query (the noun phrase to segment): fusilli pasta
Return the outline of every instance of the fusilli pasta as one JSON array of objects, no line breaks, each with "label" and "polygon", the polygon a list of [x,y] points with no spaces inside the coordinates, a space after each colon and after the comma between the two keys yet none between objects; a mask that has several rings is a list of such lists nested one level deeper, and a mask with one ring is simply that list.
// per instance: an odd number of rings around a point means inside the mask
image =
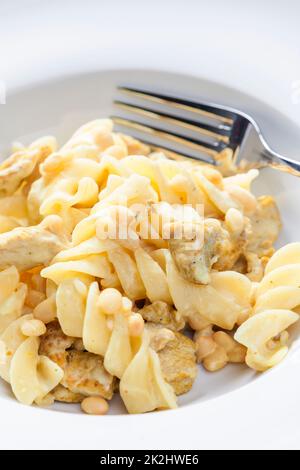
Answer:
[{"label": "fusilli pasta", "polygon": [[300,290],[299,286],[300,274],[300,243],[294,243],[285,246],[276,252],[270,259],[265,270],[265,275],[256,288],[256,300],[251,317],[244,323],[239,328],[235,334],[235,339],[247,347],[246,363],[254,369],[262,371],[274,366],[287,354],[288,350],[287,344],[288,336],[286,329],[300,318],[296,311],[300,304]]},{"label": "fusilli pasta", "polygon": [[[114,132],[110,119],[99,119],[83,125],[60,149],[53,137],[42,138],[27,147],[16,144],[12,155],[0,167],[0,376],[10,384],[17,399],[26,404],[48,404],[56,400],[76,403],[92,397],[110,400],[117,387],[129,413],[139,413],[178,406],[176,396],[189,391],[196,377],[196,362],[202,363],[207,370],[215,371],[230,363],[245,363],[250,367],[262,371],[277,364],[288,352],[288,327],[297,321],[300,310],[300,243],[292,243],[275,252],[273,245],[278,235],[281,224],[275,201],[269,196],[254,197],[251,186],[259,170],[233,173],[230,151],[224,151],[218,160],[229,163],[231,176],[225,176],[215,167],[188,161],[173,161],[160,152],[152,153],[148,146],[131,137]],[[186,324],[195,332],[193,341],[185,333]],[[109,406],[102,401],[99,409],[107,410]],[[83,410],[91,409],[86,401]]]}]

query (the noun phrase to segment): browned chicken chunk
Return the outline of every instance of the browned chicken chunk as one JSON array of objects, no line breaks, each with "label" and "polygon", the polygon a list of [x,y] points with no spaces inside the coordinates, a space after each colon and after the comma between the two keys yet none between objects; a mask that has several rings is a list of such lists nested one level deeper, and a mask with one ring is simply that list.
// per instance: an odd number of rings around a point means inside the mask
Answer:
[{"label": "browned chicken chunk", "polygon": [[39,354],[48,356],[52,360],[64,369],[66,362],[67,353],[67,349],[70,349],[74,343],[76,339],[75,338],[66,336],[63,332],[57,320],[47,324],[47,331],[41,338],[40,346],[39,350]]},{"label": "browned chicken chunk", "polygon": [[164,378],[173,388],[176,394],[179,395],[186,393],[191,389],[197,374],[197,370],[195,348],[195,343],[189,338],[181,333],[172,331],[154,324],[148,323],[145,325],[151,336],[151,346],[157,351],[160,361],[162,371]]},{"label": "browned chicken chunk", "polygon": [[20,271],[25,271],[33,268],[37,266],[48,265],[56,254],[67,247],[67,240],[63,232],[63,223],[60,217],[53,215],[46,217],[38,226],[22,227],[18,227],[11,231],[0,234],[0,269],[4,269],[9,266],[14,265]]},{"label": "browned chicken chunk", "polygon": [[181,333],[175,332],[175,337],[173,341],[168,342],[162,350],[158,352],[162,370],[165,380],[172,386],[176,394],[179,395],[186,393],[191,389],[197,374],[196,358],[195,353],[195,346],[193,341],[189,338]]},{"label": "browned chicken chunk", "polygon": [[82,394],[86,396],[100,396],[107,399],[111,399],[113,395],[114,385],[114,377],[105,370],[102,357],[88,352],[71,350],[68,351],[66,364],[64,370],[65,374],[61,384],[67,388],[72,392],[78,394]]},{"label": "browned chicken chunk", "polygon": [[160,301],[156,301],[151,304],[143,307],[139,312],[147,322],[152,322],[160,325],[175,331],[183,329],[185,325],[185,321],[182,319],[180,314],[171,306],[164,302]]},{"label": "browned chicken chunk", "polygon": [[244,229],[237,237],[229,232],[223,228],[222,231],[222,235],[219,239],[217,245],[217,261],[213,265],[213,269],[220,271],[232,270],[235,264],[240,256],[246,249],[248,245],[248,239],[251,232],[250,224],[248,218],[245,224]]},{"label": "browned chicken chunk", "polygon": [[239,236],[235,237],[228,232],[222,225],[221,221],[214,219],[206,219],[203,224],[195,225],[194,232],[194,236],[189,239],[183,238],[179,239],[171,238],[169,241],[169,248],[174,261],[182,277],[191,282],[202,284],[208,284],[210,281],[210,272],[212,268],[220,271],[232,269],[234,264],[242,252],[247,242],[246,229]]},{"label": "browned chicken chunk", "polygon": [[76,339],[65,335],[62,331],[58,322],[54,321],[47,325],[47,332],[42,336],[40,346],[40,354],[47,356],[59,365],[64,371],[64,376],[60,384],[73,394],[69,394],[62,389],[60,389],[55,393],[61,397],[61,401],[76,400],[78,401],[79,395],[89,396],[96,395],[107,399],[111,399],[114,391],[114,377],[109,374],[105,369],[103,365],[103,358],[97,355],[84,351],[80,351],[73,349],[76,344]]},{"label": "browned chicken chunk", "polygon": [[175,335],[173,331],[159,324],[153,323],[148,322],[147,324],[146,322],[146,329],[149,334],[150,332],[150,344],[151,348],[155,350],[157,352],[161,351],[169,342],[175,339]]},{"label": "browned chicken chunk", "polygon": [[221,228],[220,223],[217,222],[212,224],[205,220],[204,224],[195,224],[189,227],[190,233],[188,238],[184,236],[186,228],[184,228],[184,222],[182,225],[182,229],[183,237],[177,238],[172,237],[169,241],[169,249],[175,263],[180,273],[186,280],[202,284],[207,284],[210,280],[210,272],[212,265],[216,260],[216,247],[217,241],[220,236]]},{"label": "browned chicken chunk", "polygon": [[64,402],[69,403],[80,403],[85,397],[86,396],[78,393],[76,393],[72,392],[60,384],[51,392],[51,394],[56,401]]},{"label": "browned chicken chunk", "polygon": [[249,252],[256,253],[259,257],[272,255],[274,250],[273,245],[278,237],[281,226],[280,214],[275,201],[271,196],[262,196],[258,198],[258,205],[256,211],[250,218],[252,229],[252,233],[249,238],[247,249]]}]

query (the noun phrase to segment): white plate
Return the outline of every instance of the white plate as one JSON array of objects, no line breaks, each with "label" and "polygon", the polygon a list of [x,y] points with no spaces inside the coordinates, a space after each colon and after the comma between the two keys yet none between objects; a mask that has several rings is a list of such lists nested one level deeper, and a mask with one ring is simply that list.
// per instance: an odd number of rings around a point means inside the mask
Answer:
[{"label": "white plate", "polygon": [[[294,157],[300,146],[300,130],[297,126],[297,105],[277,99],[273,107],[268,106],[275,96],[275,92],[254,83],[238,83],[239,92],[215,82],[234,85],[234,73],[224,71],[224,81],[219,68],[207,56],[217,58],[214,45],[222,37],[216,27],[213,44],[205,44],[206,57],[195,64],[195,60],[203,51],[203,45],[194,43],[196,24],[191,16],[192,26],[180,23],[178,14],[174,19],[184,30],[185,36],[173,37],[175,44],[163,65],[158,51],[162,44],[162,55],[167,41],[162,21],[158,22],[155,37],[142,36],[138,27],[134,28],[133,18],[125,14],[109,25],[103,19],[104,29],[97,31],[93,14],[84,28],[79,19],[87,14],[74,2],[76,14],[71,22],[58,22],[55,36],[47,33],[57,11],[66,19],[66,4],[53,2],[53,7],[39,13],[47,31],[38,44],[28,30],[24,39],[22,63],[13,55],[14,45],[4,65],[4,76],[8,85],[7,104],[0,107],[0,151],[6,152],[12,140],[22,140],[26,143],[37,136],[54,132],[61,142],[78,126],[90,119],[111,114],[112,98],[116,83],[126,83],[156,87],[163,91],[178,92],[195,97],[199,96],[243,109],[253,115],[261,125],[266,137],[276,149]],[[119,415],[123,410],[117,400],[112,407],[112,414],[101,418],[80,414],[77,407],[68,405],[56,405],[50,409],[29,408],[19,404],[11,396],[8,388],[0,383],[0,411],[2,428],[5,432],[0,445],[4,448],[154,448],[158,449],[241,448],[256,448],[297,447],[300,433],[297,389],[300,383],[298,371],[300,366],[299,343],[296,339],[288,357],[280,366],[260,376],[243,367],[231,366],[216,374],[210,374],[200,369],[198,378],[192,391],[180,399],[182,406],[179,410],[136,416]],[[300,196],[300,185],[296,178],[269,171],[263,174],[256,186],[256,192],[276,195],[283,217],[284,226],[280,242],[300,240],[298,225],[300,210],[296,202]],[[60,47],[59,39],[69,31],[73,39],[77,37],[70,25],[75,23],[82,36],[75,58],[73,45],[66,40]],[[106,53],[106,49],[117,42],[112,32],[121,30],[123,35],[117,39],[118,51],[110,48],[111,58]],[[91,29],[101,48],[101,54],[86,38],[91,38]],[[229,51],[235,50],[229,36],[227,58],[233,67],[233,56]],[[21,15],[25,25],[31,24],[30,8]],[[9,35],[10,14],[7,10],[4,34]],[[262,55],[257,54],[256,61],[250,56],[254,68],[261,64]],[[107,19],[111,11],[108,6],[101,15]],[[248,66],[237,74],[247,78]],[[169,10],[159,8],[155,14],[165,15]],[[95,67],[95,57],[102,60],[103,66]],[[188,47],[189,60],[185,62],[185,47]],[[274,85],[274,89],[281,90],[279,79]],[[88,54],[95,54],[92,60],[87,60]],[[93,1],[93,9],[99,14],[98,8]],[[287,113],[293,118],[293,123],[287,119]],[[153,11],[148,10],[148,17],[152,17]],[[195,13],[200,12],[194,3]],[[292,72],[287,67],[286,76]],[[154,69],[166,69],[156,73]],[[181,72],[195,75],[190,77]],[[34,50],[28,48],[34,44]]]}]

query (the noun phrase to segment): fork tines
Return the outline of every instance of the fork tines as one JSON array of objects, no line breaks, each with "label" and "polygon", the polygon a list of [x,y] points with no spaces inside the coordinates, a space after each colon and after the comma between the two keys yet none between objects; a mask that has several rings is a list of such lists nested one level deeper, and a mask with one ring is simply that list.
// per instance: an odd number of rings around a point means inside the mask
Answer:
[{"label": "fork tines", "polygon": [[[198,103],[188,100],[143,90],[126,87],[119,87],[118,91],[128,99],[118,99],[114,101],[116,107],[124,114],[120,116],[111,116],[117,125],[136,131],[141,135],[140,139],[146,142],[144,138],[145,133],[151,139],[147,141],[153,148],[164,149],[174,154],[196,159],[212,164],[216,164],[215,160],[216,154],[228,146],[231,131],[235,116],[230,111],[202,103]],[[134,116],[134,118],[128,117],[128,113]],[[147,105],[141,102],[145,101]]]}]

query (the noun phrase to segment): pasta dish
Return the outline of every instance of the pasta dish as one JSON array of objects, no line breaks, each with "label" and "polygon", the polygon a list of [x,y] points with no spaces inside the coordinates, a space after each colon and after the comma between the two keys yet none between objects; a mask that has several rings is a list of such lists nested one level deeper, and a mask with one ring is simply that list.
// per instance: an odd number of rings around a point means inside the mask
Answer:
[{"label": "pasta dish", "polygon": [[262,372],[278,364],[288,352],[290,326],[298,320],[300,301],[300,243],[291,243],[275,251],[274,246],[281,227],[280,216],[274,199],[269,195],[254,197],[250,185],[259,174],[258,170],[232,167],[230,150],[223,151],[216,167],[187,160],[177,161],[160,152],[152,152],[148,146],[132,137],[114,132],[110,119],[99,119],[84,125],[59,149],[54,137],[44,137],[27,146],[16,143],[10,156],[0,166],[0,377],[9,383],[15,398],[23,404],[47,406],[57,401],[80,404],[84,412],[92,414],[106,414],[113,395],[119,393],[129,414],[177,407],[177,396],[187,393],[192,387],[201,365],[210,372],[218,371],[230,363],[243,363],[254,370]]}]

